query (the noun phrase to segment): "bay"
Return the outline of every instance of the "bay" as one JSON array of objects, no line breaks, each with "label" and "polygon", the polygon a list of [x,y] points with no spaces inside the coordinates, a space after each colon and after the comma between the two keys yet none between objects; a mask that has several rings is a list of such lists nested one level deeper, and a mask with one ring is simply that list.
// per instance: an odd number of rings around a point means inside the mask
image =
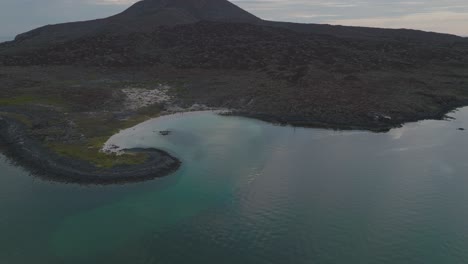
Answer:
[{"label": "bay", "polygon": [[[468,128],[468,108],[464,108],[451,115],[457,119],[449,121],[425,121],[409,124],[386,133],[374,133],[362,131],[337,131],[277,126],[260,121],[238,117],[223,117],[211,112],[185,113],[154,119],[120,132],[107,142],[124,148],[153,147],[164,149],[182,160],[182,168],[171,176],[142,183],[108,186],[82,186],[50,182],[34,178],[21,168],[13,166],[4,156],[0,157],[0,263],[18,264],[33,263],[282,263],[462,263],[468,262],[468,230],[465,224],[468,220],[468,140],[468,132],[457,130],[462,127]],[[169,136],[159,135],[160,130],[173,131]]]}]

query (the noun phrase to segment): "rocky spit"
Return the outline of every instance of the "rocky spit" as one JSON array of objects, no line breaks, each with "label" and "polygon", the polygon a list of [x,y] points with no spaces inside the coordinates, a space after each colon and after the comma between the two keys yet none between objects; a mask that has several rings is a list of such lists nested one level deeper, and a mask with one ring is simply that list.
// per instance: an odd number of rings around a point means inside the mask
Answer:
[{"label": "rocky spit", "polygon": [[133,165],[118,166],[110,168],[99,168],[87,162],[59,155],[49,150],[28,136],[24,125],[12,119],[3,117],[0,120],[0,139],[4,149],[4,154],[8,157],[12,157],[13,162],[24,167],[34,175],[45,179],[69,183],[90,184],[111,184],[137,182],[148,180],[168,175],[175,171],[180,167],[181,163],[178,159],[161,150],[153,149],[134,149],[124,150],[127,152],[142,152],[147,154],[148,158],[143,164]]}]

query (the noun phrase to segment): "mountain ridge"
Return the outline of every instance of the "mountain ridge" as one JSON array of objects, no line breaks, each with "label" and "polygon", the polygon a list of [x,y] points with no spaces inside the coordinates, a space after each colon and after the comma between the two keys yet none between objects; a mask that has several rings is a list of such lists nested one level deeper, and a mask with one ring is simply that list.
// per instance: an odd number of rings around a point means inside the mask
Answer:
[{"label": "mountain ridge", "polygon": [[238,7],[227,0],[144,0],[136,3],[121,13],[106,18],[84,21],[63,23],[45,26],[17,35],[15,41],[30,48],[47,45],[58,42],[63,42],[84,37],[102,34],[125,34],[137,32],[150,32],[161,26],[174,26],[174,25],[195,23],[201,21],[210,21],[236,23],[260,23],[262,20]]},{"label": "mountain ridge", "polygon": [[114,34],[123,35],[133,33],[149,33],[161,26],[173,26],[183,24],[190,24],[205,21],[229,23],[243,23],[282,28],[303,33],[325,34],[338,37],[370,39],[405,39],[421,41],[442,42],[463,40],[463,38],[455,35],[407,29],[387,29],[319,24],[304,24],[288,22],[267,21],[257,17],[226,0],[144,0],[136,3],[120,13],[106,18],[84,21],[48,25],[17,35],[14,41],[16,48],[20,50],[34,49],[85,37],[96,36],[102,34]]}]

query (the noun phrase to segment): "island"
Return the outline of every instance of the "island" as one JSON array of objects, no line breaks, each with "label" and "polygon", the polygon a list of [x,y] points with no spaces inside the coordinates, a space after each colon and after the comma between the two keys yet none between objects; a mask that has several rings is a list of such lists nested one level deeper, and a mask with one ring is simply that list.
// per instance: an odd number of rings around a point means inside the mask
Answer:
[{"label": "island", "polygon": [[[405,29],[385,29],[277,22],[263,20],[225,0],[142,0],[118,15],[102,19],[45,26],[19,35],[13,41],[0,43],[0,149],[15,162],[31,170],[33,174],[52,180],[88,184],[101,184],[140,181],[168,175],[179,168],[181,161],[166,152],[154,149],[136,149],[117,154],[101,149],[107,139],[121,129],[129,128],[148,119],[171,113],[210,109],[229,109],[226,115],[244,116],[284,125],[338,129],[353,129],[384,132],[408,122],[426,119],[442,119],[449,112],[468,103],[468,39],[459,36]],[[163,130],[159,135],[170,136],[170,131]]]}]

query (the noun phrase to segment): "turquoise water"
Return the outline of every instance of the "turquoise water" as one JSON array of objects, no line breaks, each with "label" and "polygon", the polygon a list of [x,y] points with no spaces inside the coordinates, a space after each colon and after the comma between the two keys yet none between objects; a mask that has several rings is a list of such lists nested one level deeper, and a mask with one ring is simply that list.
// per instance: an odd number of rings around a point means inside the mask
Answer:
[{"label": "turquoise water", "polygon": [[[112,186],[82,186],[48,182],[30,176],[20,168],[12,166],[0,155],[0,263],[17,264],[42,263],[133,263],[346,263],[468,263],[468,133],[456,128],[468,126],[468,108],[452,115],[458,119],[451,121],[427,121],[410,124],[383,134],[356,131],[338,132],[328,130],[282,127],[246,118],[218,116],[209,112],[179,114],[149,121],[115,135],[109,142],[124,147],[158,147],[178,156],[183,162],[182,168],[172,176],[143,183]],[[170,136],[160,136],[158,130],[173,130]]]}]

